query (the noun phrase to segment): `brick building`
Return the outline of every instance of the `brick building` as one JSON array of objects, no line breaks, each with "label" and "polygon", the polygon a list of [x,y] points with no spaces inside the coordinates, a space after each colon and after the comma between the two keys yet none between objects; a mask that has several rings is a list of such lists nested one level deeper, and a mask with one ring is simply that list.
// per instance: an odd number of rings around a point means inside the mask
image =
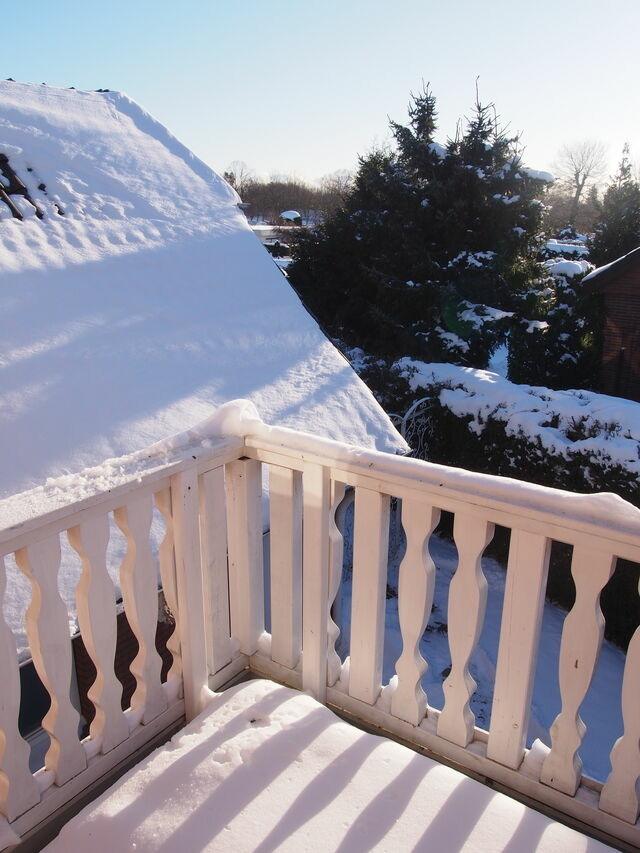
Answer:
[{"label": "brick building", "polygon": [[584,285],[602,293],[604,309],[604,333],[601,380],[603,393],[627,398],[640,402],[640,246],[626,255],[594,271],[583,280]]}]

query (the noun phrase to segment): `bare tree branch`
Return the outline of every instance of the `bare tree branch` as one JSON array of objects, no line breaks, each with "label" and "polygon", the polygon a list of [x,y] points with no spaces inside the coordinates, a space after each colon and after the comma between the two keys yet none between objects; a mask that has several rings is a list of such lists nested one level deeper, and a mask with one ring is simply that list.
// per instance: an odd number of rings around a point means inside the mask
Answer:
[{"label": "bare tree branch", "polygon": [[558,155],[554,168],[560,181],[572,195],[572,201],[570,219],[572,225],[577,215],[579,203],[588,188],[597,182],[604,174],[606,170],[606,148],[603,143],[593,140],[586,140],[581,142],[563,146]]}]

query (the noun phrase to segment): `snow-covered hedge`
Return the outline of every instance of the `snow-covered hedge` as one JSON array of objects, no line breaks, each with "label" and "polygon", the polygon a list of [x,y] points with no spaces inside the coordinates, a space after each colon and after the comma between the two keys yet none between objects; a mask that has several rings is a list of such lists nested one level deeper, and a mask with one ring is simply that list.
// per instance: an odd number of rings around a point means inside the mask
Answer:
[{"label": "snow-covered hedge", "polygon": [[397,364],[415,392],[423,393],[429,405],[431,429],[428,439],[428,455],[430,460],[580,491],[613,491],[640,506],[640,403],[580,390],[555,391],[547,388],[514,384],[492,372],[446,364],[429,364],[403,359]]}]

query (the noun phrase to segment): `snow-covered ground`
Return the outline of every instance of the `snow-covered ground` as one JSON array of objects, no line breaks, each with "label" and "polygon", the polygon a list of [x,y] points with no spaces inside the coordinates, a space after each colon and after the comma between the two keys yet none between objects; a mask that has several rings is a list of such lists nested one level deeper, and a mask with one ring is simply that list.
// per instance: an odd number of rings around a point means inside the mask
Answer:
[{"label": "snow-covered ground", "polygon": [[[581,749],[585,774],[604,782],[610,771],[609,754],[616,740],[622,733],[620,694],[626,654],[605,640],[595,676],[580,713],[587,726],[587,733]],[[429,703],[433,708],[442,709],[444,701],[442,685],[451,665],[447,634],[449,585],[457,566],[457,550],[451,541],[436,535],[429,540],[429,553],[436,566],[436,579],[434,604],[427,628],[420,644],[420,651],[429,667],[421,682]],[[470,671],[478,685],[470,705],[480,728],[489,728],[505,582],[505,570],[495,559],[483,558],[483,571],[488,583],[488,599],[483,631],[471,661]],[[544,609],[538,661],[527,742],[530,747],[537,738],[550,747],[549,728],[561,708],[558,677],[558,657],[562,627],[566,612],[547,602]],[[402,651],[402,639],[399,624],[397,596],[391,595],[386,602],[383,684],[388,684],[395,674],[395,665]],[[351,576],[347,571],[343,586],[343,631],[339,647],[343,657],[348,653],[350,628]],[[398,572],[404,547],[401,542],[391,549],[388,582],[390,590],[398,590]]]},{"label": "snow-covered ground", "polygon": [[497,374],[497,375],[506,379],[508,372],[508,344],[502,344],[495,350],[490,359],[488,367],[489,371]]}]

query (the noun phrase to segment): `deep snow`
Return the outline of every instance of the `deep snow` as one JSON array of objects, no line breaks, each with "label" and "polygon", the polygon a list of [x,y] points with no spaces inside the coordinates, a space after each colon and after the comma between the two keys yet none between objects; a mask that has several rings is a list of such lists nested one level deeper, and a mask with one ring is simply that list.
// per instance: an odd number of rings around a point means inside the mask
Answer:
[{"label": "deep snow", "polygon": [[113,92],[94,93],[1,81],[0,86],[0,148],[45,216],[38,220],[31,205],[14,195],[25,220],[14,219],[0,200],[0,310],[3,332],[0,344],[0,498],[41,484],[46,478],[72,472],[139,449],[194,425],[224,401],[244,396],[255,402],[265,420],[393,452],[405,446],[364,384],[318,328],[248,226],[235,191],[125,95]]},{"label": "deep snow", "polygon": [[181,850],[250,852],[285,851],[339,851],[345,853],[360,851],[424,850],[493,853],[500,851],[603,851],[610,849],[455,771],[394,742],[355,729],[307,695],[264,681],[252,681],[215,696],[209,707],[166,745],[141,763],[69,823],[46,849],[52,853],[97,853],[128,849],[151,851]]}]

